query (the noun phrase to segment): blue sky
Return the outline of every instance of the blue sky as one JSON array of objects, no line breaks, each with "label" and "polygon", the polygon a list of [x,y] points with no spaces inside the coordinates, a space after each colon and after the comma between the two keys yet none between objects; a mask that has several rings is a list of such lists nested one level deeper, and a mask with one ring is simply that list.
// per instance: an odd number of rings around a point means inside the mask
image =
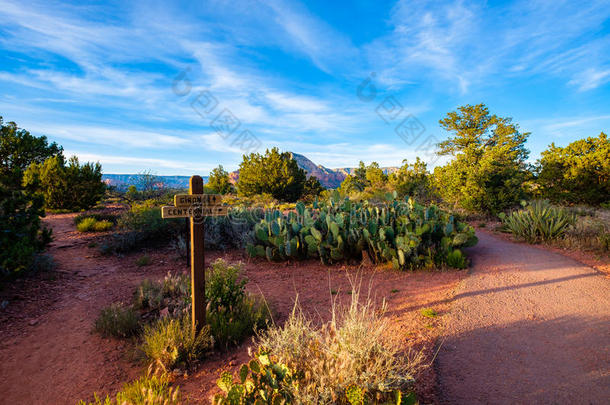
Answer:
[{"label": "blue sky", "polygon": [[[532,132],[528,144],[533,160],[552,142],[560,145],[610,129],[610,1],[388,1],[206,1],[196,2],[140,1],[94,2],[0,1],[0,115],[37,135],[45,135],[63,145],[67,154],[102,163],[105,173],[133,173],[148,169],[158,174],[206,174],[219,163],[231,170],[236,169],[244,152],[274,147],[306,155],[316,163],[331,167],[353,167],[361,160],[388,166],[421,155],[432,166],[444,162],[433,157],[432,144],[447,137],[437,123],[446,113],[463,104],[486,103],[494,114],[513,117],[523,131]],[[367,80],[375,87],[361,86]]]}]

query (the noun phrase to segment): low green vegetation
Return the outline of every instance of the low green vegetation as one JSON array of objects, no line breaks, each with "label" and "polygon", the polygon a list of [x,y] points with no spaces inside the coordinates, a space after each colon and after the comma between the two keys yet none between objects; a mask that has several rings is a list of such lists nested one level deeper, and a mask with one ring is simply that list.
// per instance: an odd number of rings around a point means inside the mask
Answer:
[{"label": "low green vegetation", "polygon": [[164,375],[156,375],[149,372],[148,375],[144,376],[133,382],[124,385],[122,390],[116,394],[114,400],[107,395],[103,400],[95,393],[93,402],[79,401],[77,405],[177,405],[183,403],[178,388],[172,388],[169,383],[169,378]]},{"label": "low green vegetation", "polygon": [[335,403],[340,404],[385,403],[400,404],[402,399],[411,398],[417,372],[423,367],[423,358],[420,352],[405,355],[400,340],[392,338],[389,322],[383,315],[383,308],[375,307],[369,300],[361,301],[359,290],[355,289],[350,303],[346,308],[333,306],[332,320],[317,329],[296,306],[283,327],[272,327],[260,335],[257,342],[258,348],[249,362],[240,368],[236,382],[231,374],[223,373],[217,383],[224,392],[213,398],[216,404],[254,403],[258,400],[268,403]]},{"label": "low green vegetation", "polygon": [[240,343],[256,331],[266,328],[270,320],[270,313],[268,307],[261,299],[246,292],[247,279],[243,278],[243,270],[241,264],[230,264],[220,259],[211,264],[206,273],[207,324],[202,334],[195,336],[191,333],[190,311],[191,299],[190,277],[186,275],[175,275],[169,274],[161,281],[143,280],[135,290],[132,305],[114,304],[102,311],[96,322],[95,329],[103,335],[121,338],[139,335],[142,342],[141,349],[152,364],[166,372],[176,368],[187,369],[203,358],[212,350],[225,350]]},{"label": "low green vegetation", "polygon": [[103,309],[95,322],[95,330],[103,336],[107,337],[126,338],[136,335],[141,329],[139,314],[132,308],[119,303],[115,303]]},{"label": "low green vegetation", "polygon": [[420,312],[422,316],[426,317],[427,318],[435,318],[437,315],[437,311],[432,308],[423,308]]},{"label": "low green vegetation", "polygon": [[191,315],[187,313],[178,318],[165,317],[153,324],[144,326],[141,349],[152,364],[167,373],[175,369],[189,369],[206,355],[212,349],[212,340],[209,327],[205,326],[198,334],[191,329]]},{"label": "low green vegetation", "polygon": [[208,323],[217,348],[224,349],[240,343],[248,336],[252,335],[253,331],[260,330],[266,327],[270,319],[269,309],[261,299],[248,294],[245,289],[248,280],[242,277],[243,270],[240,264],[228,264],[221,260],[216,260],[210,267],[206,275],[206,298],[208,311],[206,319]]},{"label": "low green vegetation", "polygon": [[92,217],[88,217],[81,220],[77,225],[77,230],[80,232],[104,232],[109,230],[113,228],[113,223],[107,220],[103,220],[99,221]]},{"label": "low green vegetation", "polygon": [[565,209],[551,205],[548,201],[542,200],[530,202],[524,209],[512,212],[507,216],[502,216],[504,225],[517,237],[522,239],[530,243],[549,242],[561,238],[574,223],[574,216]]},{"label": "low green vegetation", "polygon": [[152,260],[150,256],[148,255],[142,255],[144,256],[140,256],[136,261],[136,265],[139,267],[143,267],[152,264]]},{"label": "low green vegetation", "polygon": [[292,259],[318,258],[325,264],[347,261],[360,261],[366,253],[374,263],[391,263],[395,269],[407,269],[444,264],[459,268],[465,267],[467,262],[459,248],[471,246],[477,243],[474,229],[433,205],[427,207],[416,203],[411,198],[401,201],[390,194],[382,206],[372,206],[365,202],[354,202],[348,199],[340,199],[337,194],[327,203],[316,205],[310,210],[302,203],[297,203],[296,212],[284,214],[279,211],[270,211],[254,228],[255,243],[249,244],[246,249],[251,256],[265,257],[269,260],[278,261]]}]

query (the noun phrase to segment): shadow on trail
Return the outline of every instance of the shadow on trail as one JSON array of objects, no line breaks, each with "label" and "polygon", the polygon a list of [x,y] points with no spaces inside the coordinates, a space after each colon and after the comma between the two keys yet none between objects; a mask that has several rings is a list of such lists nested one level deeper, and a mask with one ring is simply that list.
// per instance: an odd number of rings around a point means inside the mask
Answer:
[{"label": "shadow on trail", "polygon": [[524,289],[522,288],[540,287],[540,286],[563,282],[571,280],[599,276],[595,273],[588,273],[586,274],[579,274],[568,276],[533,282],[493,288],[481,290],[465,292],[456,294],[450,299],[440,300],[427,303],[424,305],[418,305],[408,306],[395,311],[388,311],[388,314],[401,312],[407,310],[407,311],[420,309],[424,307],[430,307],[435,305],[444,304],[451,301],[456,302],[463,298],[476,296],[496,293],[506,291]]},{"label": "shadow on trail", "polygon": [[538,404],[560,403],[605,404],[610,396],[610,318],[593,314],[589,317],[567,316],[545,321],[520,321],[497,326],[474,329],[455,336],[449,336],[439,342],[440,348],[435,365],[439,378],[438,387],[438,396],[443,404],[512,404],[517,403]]}]

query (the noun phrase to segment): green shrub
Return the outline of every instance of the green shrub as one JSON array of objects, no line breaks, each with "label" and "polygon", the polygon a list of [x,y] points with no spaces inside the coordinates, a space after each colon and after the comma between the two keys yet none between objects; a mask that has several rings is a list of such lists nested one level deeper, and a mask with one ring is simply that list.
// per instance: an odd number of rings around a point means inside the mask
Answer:
[{"label": "green shrub", "polygon": [[168,372],[176,368],[187,369],[191,367],[199,360],[205,357],[212,347],[212,340],[210,337],[209,327],[205,326],[197,335],[192,330],[190,313],[185,315],[179,318],[175,319],[168,317],[160,320],[153,324],[144,327],[143,336],[142,350],[152,364],[166,372]]},{"label": "green shrub", "polygon": [[78,405],[175,405],[181,404],[182,402],[178,388],[173,388],[169,386],[169,381],[166,376],[152,375],[150,372],[148,376],[144,376],[137,380],[124,385],[122,390],[116,394],[116,398],[113,401],[108,395],[103,401],[94,393],[94,402],[79,401]]},{"label": "green shrub", "polygon": [[78,159],[75,155],[69,159],[67,165],[63,155],[49,157],[44,163],[33,163],[24,174],[23,182],[26,187],[33,187],[44,196],[45,207],[51,209],[64,209],[76,211],[93,207],[103,197],[106,187],[102,181],[101,164],[86,163],[81,166]]},{"label": "green shrub", "polygon": [[268,309],[262,301],[249,296],[245,290],[247,279],[241,278],[242,264],[228,264],[221,259],[217,259],[209,268],[206,277],[207,322],[210,326],[210,331],[218,348],[226,349],[231,345],[238,344],[246,337],[252,335],[253,331],[265,327],[270,317]]},{"label": "green shrub", "polygon": [[118,218],[117,225],[120,231],[110,236],[101,247],[102,254],[120,254],[129,252],[144,247],[162,243],[169,242],[184,232],[184,222],[177,219],[165,219],[161,218],[161,208],[154,206],[154,201],[148,200],[140,204],[135,204]]},{"label": "green shrub", "polygon": [[138,314],[130,307],[125,306],[117,302],[102,310],[95,322],[95,330],[103,336],[108,337],[126,338],[137,334],[140,330],[140,319]]},{"label": "green shrub", "polygon": [[143,267],[152,264],[152,260],[150,256],[146,255],[143,255],[136,260],[136,265],[139,267]]},{"label": "green shrub", "polygon": [[264,155],[253,153],[249,155],[243,155],[243,159],[239,167],[239,179],[237,185],[239,195],[250,196],[266,193],[271,194],[275,199],[289,202],[293,202],[300,198],[303,192],[306,179],[305,171],[301,169],[293,158],[292,154],[288,152],[280,152],[278,148],[268,149]]},{"label": "green shrub", "polygon": [[610,142],[605,134],[601,132],[598,137],[591,137],[575,141],[564,147],[558,147],[553,144],[546,150],[541,153],[541,158],[538,162],[538,182],[540,186],[539,190],[542,197],[550,199],[555,202],[580,203],[599,205],[610,201]]},{"label": "green shrub", "polygon": [[568,249],[574,249],[588,251],[593,251],[601,253],[606,253],[610,252],[610,224],[607,220],[590,217],[583,217],[575,221],[573,226],[569,227],[561,239],[557,240],[557,244]]},{"label": "green shrub", "polygon": [[84,213],[77,215],[74,219],[74,224],[77,225],[83,220],[87,218],[93,218],[97,221],[107,221],[113,223],[111,224],[116,224],[117,220],[117,215],[113,214],[104,213],[88,212],[89,213]]},{"label": "green shrub", "polygon": [[437,312],[434,309],[430,308],[425,308],[420,311],[420,312],[422,316],[429,318],[434,318],[437,316]]},{"label": "green shrub", "polygon": [[564,209],[550,205],[548,201],[544,200],[532,201],[525,209],[512,212],[510,215],[506,216],[503,222],[510,231],[516,236],[530,243],[545,242],[555,240],[562,237],[574,222],[574,217]]},{"label": "green shrub", "polygon": [[466,257],[462,253],[459,249],[454,249],[456,250],[451,251],[447,254],[446,263],[449,267],[460,269],[465,269],[468,265],[468,261]]},{"label": "green shrub", "polygon": [[16,123],[12,122],[5,123],[0,115],[0,281],[13,278],[25,273],[32,268],[35,255],[43,250],[51,239],[51,232],[43,227],[40,220],[45,214],[43,209],[44,203],[43,197],[37,193],[35,187],[23,187],[23,173],[31,164],[44,162],[49,157],[61,155],[64,150],[55,143],[49,143],[45,136],[35,137],[26,130],[18,127]]},{"label": "green shrub", "polygon": [[169,272],[162,282],[151,281],[147,279],[142,281],[134,293],[134,307],[141,310],[157,312],[164,308],[168,308],[168,314],[172,317],[180,317],[188,312],[190,304],[190,278],[186,275],[173,275]]},{"label": "green shrub", "polygon": [[21,190],[11,190],[2,184],[3,180],[0,176],[0,280],[13,278],[37,267],[34,262],[37,253],[41,252],[51,240],[51,231],[41,225],[40,217],[44,215],[42,198]]},{"label": "green shrub", "polygon": [[103,220],[99,221],[92,217],[86,217],[81,220],[77,225],[77,230],[80,232],[102,232],[110,230],[113,226],[113,223],[107,220]]}]

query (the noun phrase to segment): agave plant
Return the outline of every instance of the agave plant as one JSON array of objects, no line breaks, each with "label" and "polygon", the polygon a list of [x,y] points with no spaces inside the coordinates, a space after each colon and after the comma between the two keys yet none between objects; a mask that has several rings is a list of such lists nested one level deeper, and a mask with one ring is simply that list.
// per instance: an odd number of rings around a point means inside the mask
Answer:
[{"label": "agave plant", "polygon": [[570,226],[574,224],[574,216],[564,209],[552,205],[546,200],[538,200],[532,202],[524,209],[516,211],[505,217],[503,221],[507,228],[516,236],[525,240],[530,243],[535,243],[549,241],[557,239],[563,236]]}]

